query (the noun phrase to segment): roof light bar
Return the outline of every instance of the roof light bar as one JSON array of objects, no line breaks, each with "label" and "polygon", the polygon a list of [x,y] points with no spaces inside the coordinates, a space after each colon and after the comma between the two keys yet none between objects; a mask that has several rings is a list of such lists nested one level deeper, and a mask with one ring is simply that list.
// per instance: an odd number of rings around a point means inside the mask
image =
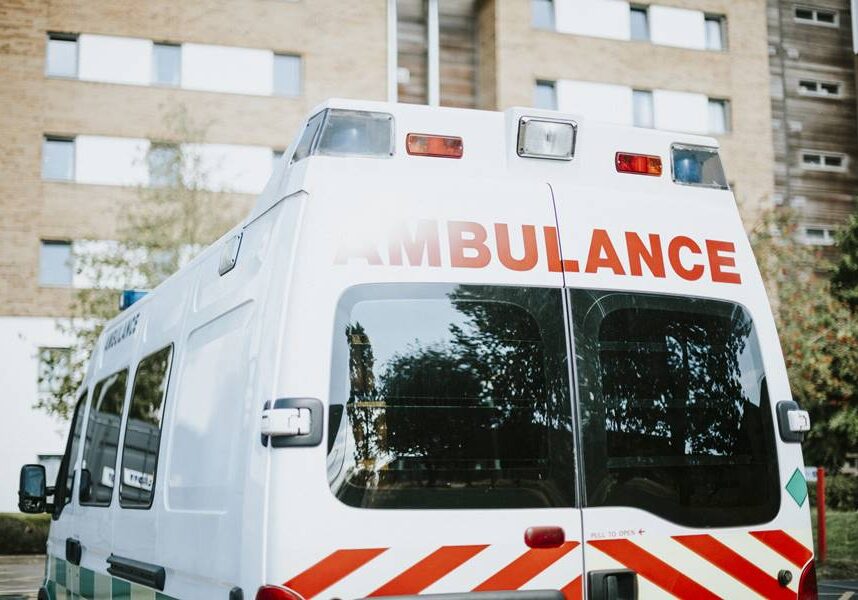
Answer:
[{"label": "roof light bar", "polygon": [[671,148],[672,168],[673,181],[679,184],[720,189],[729,189],[718,152],[718,148],[680,144],[673,144]]},{"label": "roof light bar", "polygon": [[616,152],[615,159],[616,170],[621,173],[639,174],[651,176],[662,176],[662,159],[658,156],[637,154],[622,152]]},{"label": "roof light bar", "polygon": [[124,311],[138,301],[148,294],[148,290],[127,289],[122,291],[119,302],[119,307],[120,311]]},{"label": "roof light bar", "polygon": [[460,159],[463,155],[463,142],[462,137],[427,134],[413,133],[409,133],[406,138],[406,147],[408,155],[450,158]]},{"label": "roof light bar", "polygon": [[518,142],[517,152],[520,157],[562,160],[571,160],[574,155],[577,130],[577,124],[571,121],[567,121],[543,118],[527,117],[521,117],[519,121]]}]

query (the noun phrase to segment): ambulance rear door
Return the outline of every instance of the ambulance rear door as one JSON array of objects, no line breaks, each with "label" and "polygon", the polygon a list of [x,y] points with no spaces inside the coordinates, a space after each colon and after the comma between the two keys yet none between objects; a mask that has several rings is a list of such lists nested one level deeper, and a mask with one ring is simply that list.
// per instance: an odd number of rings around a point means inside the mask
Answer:
[{"label": "ambulance rear door", "polygon": [[573,347],[574,392],[580,430],[579,456],[586,594],[592,600],[635,598],[796,598],[801,571],[813,556],[800,445],[782,441],[775,418],[777,403],[791,399],[784,364],[766,294],[732,195],[728,190],[681,185],[671,180],[668,145],[644,153],[660,155],[665,162],[662,176],[620,173],[615,168],[615,148],[604,147],[598,154],[581,155],[582,183],[553,180]]},{"label": "ambulance rear door", "polygon": [[[277,398],[317,398],[325,408],[325,438],[319,446],[271,448],[271,505],[268,565],[269,580],[308,598],[350,598],[487,591],[546,590],[579,599],[581,587],[581,520],[576,498],[574,436],[567,354],[568,338],[553,203],[545,182],[472,177],[466,163],[414,157],[414,171],[395,176],[389,163],[365,161],[355,164],[316,158],[307,188],[294,280],[289,297]],[[437,174],[419,171],[438,163]]]}]

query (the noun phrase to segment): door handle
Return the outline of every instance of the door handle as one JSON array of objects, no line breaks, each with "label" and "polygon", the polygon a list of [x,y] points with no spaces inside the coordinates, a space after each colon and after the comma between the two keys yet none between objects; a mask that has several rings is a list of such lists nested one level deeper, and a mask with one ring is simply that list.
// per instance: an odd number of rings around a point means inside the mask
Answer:
[{"label": "door handle", "polygon": [[606,570],[604,571],[592,571],[588,573],[589,591],[589,600],[637,600],[638,594],[636,572],[629,570]]},{"label": "door handle", "polygon": [[80,565],[82,554],[82,548],[79,540],[71,538],[66,538],[66,550],[65,555],[68,562],[76,566]]}]

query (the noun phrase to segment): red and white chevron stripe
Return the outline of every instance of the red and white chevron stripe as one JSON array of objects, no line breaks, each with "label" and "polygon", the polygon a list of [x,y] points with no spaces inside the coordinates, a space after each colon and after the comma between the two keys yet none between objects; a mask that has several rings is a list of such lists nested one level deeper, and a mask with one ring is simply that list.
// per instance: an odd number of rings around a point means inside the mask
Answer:
[{"label": "red and white chevron stripe", "polygon": [[[510,556],[509,546],[477,545],[443,546],[427,553],[418,549],[373,548],[336,550],[282,584],[308,600],[313,598],[370,597],[475,591],[534,589],[560,589],[569,600],[582,598],[582,547],[578,542],[570,541],[557,548],[547,549],[522,548],[518,556]],[[673,597],[686,599],[743,598],[795,599],[801,570],[812,557],[812,550],[783,529],[714,535],[639,536],[635,539],[592,540],[587,542],[587,569],[630,569],[637,572],[640,598]],[[792,569],[794,578],[786,588],[777,582],[777,573],[782,569]]]}]

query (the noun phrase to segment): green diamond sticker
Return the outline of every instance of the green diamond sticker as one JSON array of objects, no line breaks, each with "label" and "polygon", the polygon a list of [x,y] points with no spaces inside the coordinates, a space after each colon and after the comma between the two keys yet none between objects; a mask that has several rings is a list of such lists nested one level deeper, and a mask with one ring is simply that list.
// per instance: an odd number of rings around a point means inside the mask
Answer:
[{"label": "green diamond sticker", "polygon": [[803,475],[800,469],[796,469],[795,471],[786,485],[786,490],[799,506],[802,506],[808,495],[807,484]]}]

